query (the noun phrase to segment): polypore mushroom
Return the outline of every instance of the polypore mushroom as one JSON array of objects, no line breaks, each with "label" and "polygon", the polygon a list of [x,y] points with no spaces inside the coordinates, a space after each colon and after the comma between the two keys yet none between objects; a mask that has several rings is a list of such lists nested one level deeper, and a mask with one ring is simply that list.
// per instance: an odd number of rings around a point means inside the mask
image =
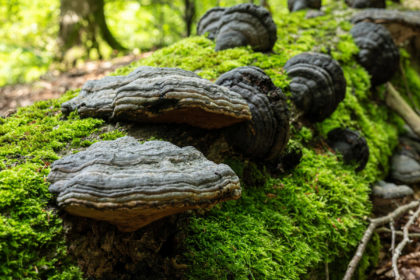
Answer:
[{"label": "polypore mushroom", "polygon": [[235,173],[227,165],[214,163],[206,159],[203,154],[191,146],[180,148],[168,142],[160,141],[152,141],[141,144],[132,137],[123,137],[116,140],[97,142],[84,151],[64,157],[56,161],[52,165],[48,180],[51,184],[49,190],[57,195],[57,204],[70,214],[111,222],[123,231],[134,231],[156,220],[191,209],[208,208],[222,201],[239,198],[241,193],[239,180]]},{"label": "polypore mushroom", "polygon": [[371,84],[374,86],[384,83],[391,79],[394,74],[398,69],[400,56],[399,55],[399,51],[393,41],[390,33],[385,27],[371,22],[360,22],[353,26],[350,32],[356,44],[360,50],[357,57],[359,62],[368,72],[371,76]]},{"label": "polypore mushroom", "polygon": [[276,87],[268,76],[258,67],[246,67],[239,67],[221,75],[215,83],[226,87],[238,93],[248,102],[252,115],[252,119],[246,122],[235,125],[227,130],[228,139],[232,145],[245,154],[255,158],[268,159],[277,159],[287,142],[289,137],[289,114],[285,96],[280,89]]},{"label": "polypore mushroom", "polygon": [[380,181],[373,185],[372,191],[373,213],[380,215],[384,215],[392,211],[399,206],[404,203],[404,199],[413,195],[414,193],[413,189],[406,185],[397,185],[393,183],[382,181]]},{"label": "polypore mushroom", "polygon": [[321,0],[288,0],[288,8],[290,12],[294,12],[299,10],[308,9],[315,9],[319,10],[321,7]]},{"label": "polypore mushroom", "polygon": [[225,8],[217,7],[216,7],[209,10],[202,16],[197,24],[197,35],[203,35],[207,33],[208,33],[208,38],[212,40],[214,40],[216,36],[217,31],[219,27],[219,21],[225,10]]},{"label": "polypore mushroom", "polygon": [[174,68],[160,68],[141,66],[127,76],[107,77],[103,79],[86,83],[81,92],[78,96],[62,105],[63,111],[67,112],[77,109],[81,117],[99,117],[140,122],[173,123],[183,123],[198,127],[209,129],[225,127],[252,118],[247,103],[240,95],[225,88],[214,84],[207,80],[201,78],[192,72]]},{"label": "polypore mushroom", "polygon": [[355,163],[359,164],[355,171],[360,171],[364,169],[368,161],[369,155],[369,148],[366,141],[358,132],[348,129],[337,128],[332,130],[328,133],[328,137],[327,141],[330,147],[341,154],[345,163],[348,164]]},{"label": "polypore mushroom", "polygon": [[326,54],[306,52],[295,56],[288,60],[284,67],[288,75],[291,79],[290,88],[292,95],[292,99],[296,106],[303,111],[305,116],[311,121],[322,121],[333,113],[339,104],[345,97],[346,83],[343,72],[338,62]]},{"label": "polypore mushroom", "polygon": [[396,44],[401,44],[413,37],[420,36],[420,11],[400,11],[396,10],[374,9],[368,9],[363,11],[356,14],[351,20],[354,23],[365,22],[371,22],[383,25],[391,34],[393,39]]},{"label": "polypore mushroom", "polygon": [[391,177],[396,180],[403,183],[407,184],[420,183],[420,165],[419,161],[420,159],[419,154],[412,150],[404,147],[397,151],[393,156],[391,162]]},{"label": "polypore mushroom", "polygon": [[250,45],[253,50],[258,51],[271,51],[277,39],[277,29],[269,11],[262,7],[252,4],[246,3],[231,7],[225,10],[219,22],[219,28],[216,37],[216,51],[242,46]]},{"label": "polypore mushroom", "polygon": [[386,8],[386,4],[385,0],[345,0],[345,3],[350,7],[359,9],[372,8]]}]

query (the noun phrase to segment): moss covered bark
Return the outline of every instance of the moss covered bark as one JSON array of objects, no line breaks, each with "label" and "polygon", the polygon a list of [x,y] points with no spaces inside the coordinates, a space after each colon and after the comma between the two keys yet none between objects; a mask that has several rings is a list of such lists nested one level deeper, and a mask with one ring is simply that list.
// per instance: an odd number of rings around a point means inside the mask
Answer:
[{"label": "moss covered bark", "polygon": [[[254,52],[247,47],[215,52],[213,42],[203,37],[192,37],[156,52],[150,57],[118,70],[115,74],[126,74],[139,65],[174,67],[195,71],[204,78],[214,80],[221,74],[238,66],[253,65],[263,68],[276,84],[288,94],[288,79],[282,68],[289,58],[303,51],[317,51],[329,53],[341,63],[347,82],[346,97],[333,115],[320,124],[294,127],[289,148],[302,147],[302,161],[296,168],[283,174],[269,174],[261,163],[247,165],[241,155],[225,159],[245,182],[242,199],[223,204],[204,214],[194,214],[190,217],[183,250],[179,252],[177,262],[189,265],[183,276],[188,279],[299,279],[320,265],[348,258],[357,244],[366,226],[366,218],[370,213],[371,205],[369,200],[370,184],[384,177],[388,170],[388,159],[397,143],[398,128],[402,122],[385,107],[380,90],[371,90],[368,73],[355,62],[354,56],[358,50],[348,32],[352,26],[345,19],[351,11],[337,12],[345,10],[340,3],[328,3],[325,16],[305,20],[305,12],[288,13],[283,3],[272,1],[271,6],[274,19],[278,27],[278,40],[272,53],[266,54]],[[49,164],[64,154],[89,145],[98,139],[114,139],[124,134],[118,130],[103,133],[104,120],[80,119],[76,113],[64,120],[59,109],[61,103],[78,93],[70,92],[60,99],[43,102],[21,109],[14,115],[1,121],[0,136],[0,273],[5,279],[40,278],[67,279],[83,277],[75,261],[68,258],[62,225],[54,206],[54,200],[48,192],[45,178],[49,171]],[[370,149],[370,157],[366,169],[359,173],[354,173],[354,167],[345,165],[325,144],[326,132],[338,126],[356,129],[366,138]]]}]

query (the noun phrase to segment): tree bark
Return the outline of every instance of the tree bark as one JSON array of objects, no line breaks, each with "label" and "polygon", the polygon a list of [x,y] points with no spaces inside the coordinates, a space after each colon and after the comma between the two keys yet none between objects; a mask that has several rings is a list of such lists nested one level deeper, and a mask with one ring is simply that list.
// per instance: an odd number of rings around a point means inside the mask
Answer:
[{"label": "tree bark", "polygon": [[188,38],[191,34],[193,21],[195,17],[196,13],[196,9],[195,0],[184,0],[184,19],[186,31],[186,35]]}]

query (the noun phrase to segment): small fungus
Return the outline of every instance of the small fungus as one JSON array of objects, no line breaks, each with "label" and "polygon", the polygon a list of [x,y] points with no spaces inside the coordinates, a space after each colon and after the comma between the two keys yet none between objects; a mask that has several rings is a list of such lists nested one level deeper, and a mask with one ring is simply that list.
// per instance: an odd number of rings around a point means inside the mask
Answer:
[{"label": "small fungus", "polygon": [[245,100],[238,94],[202,78],[192,72],[174,68],[162,68],[141,66],[127,76],[106,77],[100,80],[86,82],[78,96],[62,105],[63,111],[68,112],[77,109],[81,117],[98,117],[139,122],[174,123],[182,123],[202,128],[211,129],[225,127],[251,118],[251,114]]},{"label": "small fungus", "polygon": [[419,155],[414,151],[410,149],[407,149],[403,147],[398,152],[393,155],[391,162],[391,177],[395,180],[407,184],[420,183],[420,170]]},{"label": "small fungus", "polygon": [[332,130],[328,133],[328,137],[327,141],[330,147],[341,154],[345,163],[347,164],[356,163],[358,164],[356,171],[360,171],[364,169],[368,161],[369,157],[369,148],[366,141],[358,132],[348,129],[337,128]]},{"label": "small fungus", "polygon": [[202,16],[197,24],[197,35],[203,35],[207,33],[209,39],[214,40],[216,36],[217,31],[219,27],[219,21],[225,10],[225,8],[217,7],[216,7],[209,10]]},{"label": "small fungus", "polygon": [[373,196],[386,199],[390,199],[401,198],[408,196],[415,194],[414,193],[413,189],[406,185],[396,185],[396,184],[383,181],[380,181],[374,185],[372,195],[373,193]]},{"label": "small fungus", "polygon": [[292,99],[296,106],[303,111],[305,116],[311,121],[315,122],[323,120],[332,114],[336,109],[339,103],[344,99],[346,90],[346,81],[342,70],[338,62],[329,56],[324,54],[307,52],[308,53],[302,53],[289,59],[285,65],[284,68],[291,79],[290,87],[292,95]]},{"label": "small fungus", "polygon": [[399,55],[399,51],[392,38],[391,35],[387,29],[381,25],[369,22],[359,22],[353,26],[350,32],[353,37],[356,44],[360,50],[358,54],[358,62],[367,70],[371,77],[371,82],[373,86],[379,85],[389,81],[398,69],[400,56]]},{"label": "small fungus", "polygon": [[349,7],[354,8],[360,9],[373,8],[382,8],[382,9],[386,8],[386,1],[384,0],[345,0],[345,2]]},{"label": "small fungus", "polygon": [[277,39],[277,28],[268,10],[260,6],[257,6],[253,4],[246,3],[231,7],[225,10],[219,22],[219,27],[216,36],[216,51],[237,47],[249,45],[255,51],[260,51],[264,52],[271,51]]},{"label": "small fungus", "polygon": [[239,150],[249,156],[262,159],[273,160],[278,158],[289,138],[289,113],[285,96],[280,89],[275,86],[269,77],[260,68],[247,66],[236,68],[220,76],[216,83],[238,93],[248,102],[252,115],[252,120],[238,124],[227,129],[228,140]]},{"label": "small fungus", "polygon": [[57,204],[70,214],[109,222],[115,225],[122,231],[134,231],[156,220],[191,209],[209,208],[220,202],[239,198],[241,194],[239,179],[229,166],[222,164],[216,164],[206,159],[203,154],[191,146],[180,148],[168,142],[160,141],[151,141],[141,144],[134,137],[123,137],[116,140],[97,142],[84,151],[63,157],[52,164],[48,180],[51,184],[49,190],[57,195]]},{"label": "small fungus", "polygon": [[305,9],[314,9],[319,10],[321,7],[321,0],[288,0],[288,8],[290,12],[293,12]]}]

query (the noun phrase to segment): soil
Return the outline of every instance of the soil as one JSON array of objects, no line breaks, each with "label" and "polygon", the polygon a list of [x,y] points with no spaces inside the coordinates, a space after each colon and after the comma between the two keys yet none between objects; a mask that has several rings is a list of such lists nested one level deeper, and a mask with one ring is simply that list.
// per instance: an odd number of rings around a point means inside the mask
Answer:
[{"label": "soil", "polygon": [[31,83],[10,85],[0,87],[0,116],[7,116],[15,112],[18,107],[27,106],[32,104],[37,101],[50,99],[59,97],[67,91],[73,89],[79,89],[87,80],[99,79],[109,74],[118,68],[141,58],[149,56],[152,52],[148,52],[139,56],[131,55],[120,57],[105,61],[89,61],[79,67],[71,69],[66,72],[52,71],[45,74],[37,81]]}]

